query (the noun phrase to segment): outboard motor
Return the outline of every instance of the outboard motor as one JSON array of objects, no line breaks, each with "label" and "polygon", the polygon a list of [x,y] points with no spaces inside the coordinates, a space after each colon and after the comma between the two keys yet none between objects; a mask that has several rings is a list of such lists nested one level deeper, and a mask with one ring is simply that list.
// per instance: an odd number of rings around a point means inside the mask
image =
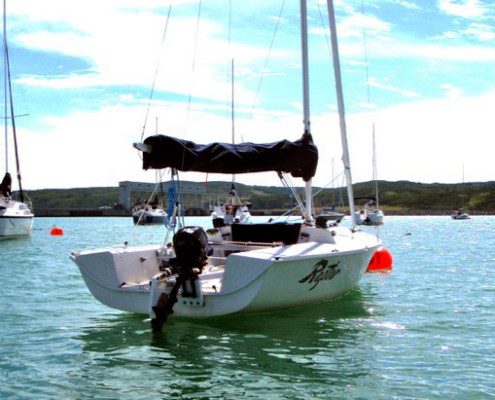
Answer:
[{"label": "outboard motor", "polygon": [[201,227],[193,226],[181,228],[173,237],[173,245],[176,257],[170,260],[170,266],[177,274],[176,282],[169,294],[162,293],[153,309],[155,316],[151,321],[153,332],[159,332],[166,321],[169,315],[173,313],[173,307],[177,300],[177,296],[180,288],[182,285],[182,297],[187,297],[198,299],[202,294],[200,289],[198,276],[202,271],[203,267],[207,264],[207,257],[209,253],[208,240],[206,233]]},{"label": "outboard motor", "polygon": [[176,256],[176,265],[179,269],[179,271],[191,271],[197,268],[201,272],[206,262],[209,250],[208,245],[208,239],[204,230],[201,227],[193,226],[181,228],[173,237],[173,245]]}]

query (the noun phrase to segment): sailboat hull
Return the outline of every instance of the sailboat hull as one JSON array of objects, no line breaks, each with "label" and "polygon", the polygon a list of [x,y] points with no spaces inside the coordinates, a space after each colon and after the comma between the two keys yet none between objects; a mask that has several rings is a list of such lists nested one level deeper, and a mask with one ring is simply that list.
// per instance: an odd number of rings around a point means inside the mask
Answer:
[{"label": "sailboat hull", "polygon": [[465,213],[461,213],[455,214],[455,213],[451,215],[451,218],[455,220],[466,220],[470,219],[470,218],[469,214]]},{"label": "sailboat hull", "polygon": [[[193,317],[209,317],[237,313],[270,311],[324,301],[337,297],[350,290],[356,285],[364,274],[374,252],[381,243],[373,236],[360,231],[342,242],[332,243],[307,242],[286,246],[279,246],[253,250],[228,255],[226,265],[216,266],[210,263],[199,277],[200,293],[197,298],[183,297],[180,291],[173,315]],[[132,313],[149,314],[162,293],[169,293],[174,281],[172,277],[154,285],[153,281],[162,274],[160,258],[166,250],[160,246],[143,247],[99,250],[71,254],[71,259],[77,264],[88,288],[95,298],[107,306]]]},{"label": "sailboat hull", "polygon": [[166,223],[167,218],[167,214],[164,210],[160,209],[147,211],[143,210],[138,210],[132,214],[134,224],[139,225],[162,225]]},{"label": "sailboat hull", "polygon": [[33,223],[33,215],[26,205],[20,202],[7,199],[0,199],[0,238],[4,238],[24,236],[30,235]]},{"label": "sailboat hull", "polygon": [[33,217],[10,217],[0,216],[0,237],[11,237],[26,236],[30,235],[33,223]]},{"label": "sailboat hull", "polygon": [[363,211],[355,213],[356,223],[358,225],[375,226],[379,226],[384,224],[384,213],[380,210],[363,210]]}]

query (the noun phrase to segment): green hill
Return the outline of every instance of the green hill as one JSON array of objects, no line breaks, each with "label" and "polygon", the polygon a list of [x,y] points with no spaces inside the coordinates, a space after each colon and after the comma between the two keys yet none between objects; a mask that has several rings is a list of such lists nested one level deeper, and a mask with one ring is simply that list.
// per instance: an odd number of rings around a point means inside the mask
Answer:
[{"label": "green hill", "polygon": [[[488,211],[495,210],[495,182],[486,182],[455,184],[428,184],[405,181],[390,182],[386,181],[378,181],[380,206],[383,210],[448,210],[461,207],[471,210]],[[95,188],[49,189],[27,191],[33,202],[35,209],[55,209],[98,208],[102,206],[113,206],[119,202],[119,187],[97,187]],[[289,209],[295,204],[288,190],[282,187],[264,186],[250,186],[238,183],[236,187],[239,194],[244,201],[250,201],[253,205],[253,210],[274,209]],[[334,203],[338,206],[345,206],[347,202],[346,188],[323,189],[314,197],[314,207],[328,207]],[[207,188],[207,194],[204,199],[206,203],[212,201],[223,201],[227,198],[231,183],[227,182],[209,182]],[[371,196],[373,192],[374,182],[365,182],[354,184],[354,197]],[[192,201],[185,196],[184,201],[186,207],[193,206]],[[298,188],[299,195],[303,197],[303,188]],[[364,204],[365,200],[358,200],[357,206]],[[315,188],[315,194],[320,188]]]}]

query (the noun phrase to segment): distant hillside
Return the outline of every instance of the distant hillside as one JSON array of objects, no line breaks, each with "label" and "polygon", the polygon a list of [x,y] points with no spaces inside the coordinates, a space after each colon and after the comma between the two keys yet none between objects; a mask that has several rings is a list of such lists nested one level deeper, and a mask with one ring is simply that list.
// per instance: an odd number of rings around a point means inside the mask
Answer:
[{"label": "distant hillside", "polygon": [[[469,210],[475,210],[486,211],[495,210],[495,182],[452,184],[427,184],[404,181],[391,182],[385,181],[378,181],[380,207],[386,210],[449,210],[454,208],[463,207]],[[113,206],[119,202],[119,187],[99,187],[97,188],[50,189],[30,191],[28,193],[33,202],[35,209],[65,209],[98,208],[102,206]],[[295,204],[290,194],[285,188],[269,186],[250,186],[237,183],[236,188],[242,199],[253,203],[253,210],[274,209],[289,209]],[[347,194],[344,188],[324,189],[314,198],[314,207],[323,207],[333,205],[347,205]],[[230,182],[209,182],[207,186],[207,194],[205,198],[205,203],[212,201],[225,201],[231,186]],[[374,182],[366,182],[354,184],[354,191],[355,197],[363,197],[372,195]],[[184,201],[186,207],[191,206],[191,200],[186,197]],[[357,206],[364,204],[365,200],[357,200]],[[303,196],[303,189],[298,187],[298,192]],[[315,188],[315,194],[320,188]]]}]

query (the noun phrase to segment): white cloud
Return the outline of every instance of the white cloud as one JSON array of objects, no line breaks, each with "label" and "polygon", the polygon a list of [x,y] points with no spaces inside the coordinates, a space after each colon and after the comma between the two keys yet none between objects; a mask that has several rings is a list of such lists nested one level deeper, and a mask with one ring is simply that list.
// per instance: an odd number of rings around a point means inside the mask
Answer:
[{"label": "white cloud", "polygon": [[[427,43],[389,42],[385,44],[378,42],[369,42],[368,47],[373,59],[380,57],[393,59],[400,58],[405,59],[409,58],[421,60],[440,60],[464,62],[491,62],[495,61],[495,48],[462,44],[456,45],[444,45]],[[359,46],[347,46],[347,48],[343,48],[343,53],[347,51],[350,54],[362,55],[362,49],[360,50]]]},{"label": "white cloud", "polygon": [[[372,180],[372,123],[376,123],[377,147],[379,179],[394,181],[403,179],[425,182],[455,182],[460,181],[459,166],[465,164],[468,170],[477,172],[466,176],[466,181],[490,181],[495,174],[495,166],[485,161],[491,159],[495,141],[491,131],[495,121],[491,106],[495,101],[495,91],[475,98],[457,96],[441,100],[425,100],[371,112],[348,114],[347,121],[353,177],[356,182]],[[114,186],[123,180],[154,181],[154,173],[141,171],[141,162],[131,143],[139,141],[145,110],[144,106],[115,105],[92,112],[78,112],[66,117],[53,117],[44,121],[51,127],[45,131],[23,130],[19,133],[24,186],[29,189],[65,187]],[[185,104],[164,103],[153,109],[148,134],[155,134],[154,116],[158,117],[159,132],[202,143],[230,140],[230,121],[227,117],[215,114],[206,108],[192,110],[186,118]],[[300,111],[271,113],[266,111],[249,120],[241,116],[236,122],[236,132],[248,141],[269,142],[286,138],[297,140],[303,132]],[[340,173],[341,146],[337,113],[333,111],[312,117],[312,132],[320,153],[319,168],[313,184],[323,186],[330,182],[332,158],[336,160],[336,173]],[[276,173],[237,175],[240,183],[278,185]],[[182,179],[204,181],[205,174],[182,173]],[[208,180],[227,180],[227,176],[210,174]],[[295,180],[296,185],[302,185],[302,181]]]},{"label": "white cloud", "polygon": [[[57,31],[41,30],[19,34],[15,40],[24,47],[84,59],[91,65],[91,69],[67,75],[24,76],[20,83],[51,88],[75,88],[99,86],[137,85],[147,87],[151,84],[158,58],[161,52],[159,75],[156,89],[187,95],[191,92],[194,97],[207,98],[223,101],[230,97],[230,62],[227,35],[221,31],[221,26],[205,18],[201,20],[199,27],[197,53],[193,54],[196,37],[196,18],[176,17],[169,24],[164,45],[160,43],[166,18],[162,15],[155,15],[146,11],[146,7],[159,6],[157,1],[146,2],[142,7],[140,2],[103,1],[94,9],[90,8],[97,3],[71,4],[50,0],[56,10],[54,14],[46,13],[44,8],[31,9],[28,17],[40,22],[56,23],[63,20],[62,29]],[[231,49],[238,65],[244,66],[241,73],[255,75],[260,74],[252,69],[257,66],[261,69],[267,53],[265,48],[233,42]],[[241,84],[236,83],[236,95],[238,101],[247,104],[254,102],[254,95]],[[270,53],[273,60],[291,57],[287,52],[274,50]],[[139,11],[126,12],[125,5],[139,7]]]},{"label": "white cloud", "polygon": [[[469,166],[469,171],[477,171],[470,176],[466,176],[466,181],[485,181],[492,180],[495,173],[495,164],[486,162],[492,158],[492,150],[495,145],[495,138],[491,132],[495,122],[495,116],[491,109],[491,105],[495,100],[495,91],[471,98],[457,96],[441,100],[425,100],[410,104],[397,105],[371,114],[357,114],[349,116],[349,130],[351,138],[351,154],[353,165],[353,170],[356,180],[366,180],[366,168],[371,158],[371,121],[376,122],[376,126],[379,179],[385,179],[390,181],[404,179],[423,182],[459,182],[461,178],[459,171],[462,164]],[[355,136],[357,132],[367,132],[368,146],[361,136],[361,145]]]},{"label": "white cloud", "polygon": [[398,93],[406,97],[412,98],[415,97],[419,97],[422,96],[418,93],[413,91],[401,89],[394,86],[388,83],[379,82],[376,78],[370,76],[369,81],[369,85],[384,90],[392,92]]},{"label": "white cloud", "polygon": [[479,0],[439,0],[438,6],[440,10],[448,14],[462,17],[471,19],[483,16],[486,11],[484,7],[481,5]]},{"label": "white cloud", "polygon": [[492,26],[484,24],[476,23],[471,23],[462,33],[468,37],[472,37],[480,41],[495,41],[495,33]]},{"label": "white cloud", "polygon": [[379,19],[377,17],[365,15],[359,13],[355,13],[350,16],[341,20],[338,24],[338,32],[339,38],[357,37],[362,39],[363,35],[363,29],[366,33],[366,35],[375,36],[385,35],[389,33],[391,29],[390,24]]},{"label": "white cloud", "polygon": [[404,1],[400,1],[399,4],[404,7],[410,9],[414,9],[418,10],[422,9],[415,3],[408,1],[402,0]]},{"label": "white cloud", "polygon": [[476,23],[470,23],[467,27],[463,29],[459,29],[455,31],[447,31],[433,39],[453,39],[457,40],[462,39],[466,39],[468,40],[473,39],[480,42],[489,42],[495,40],[495,32],[492,26],[486,24]]},{"label": "white cloud", "polygon": [[[17,36],[10,37],[17,43],[31,49],[81,58],[91,66],[88,70],[66,75],[25,75],[15,82],[49,89],[139,85],[146,88],[151,84],[159,50],[163,51],[157,89],[187,95],[192,86],[193,96],[217,100],[214,105],[195,102],[187,113],[188,104],[154,100],[148,128],[154,133],[154,118],[158,117],[159,132],[203,143],[230,140],[230,124],[228,102],[230,95],[228,44],[219,24],[203,18],[200,27],[201,50],[197,56],[194,80],[191,85],[192,54],[183,50],[194,47],[195,18],[175,17],[163,49],[160,42],[168,3],[158,0],[89,0],[85,2],[17,0],[11,3],[10,10],[17,18]],[[358,114],[347,114],[353,172],[356,181],[371,180],[371,121],[377,121],[379,178],[388,180],[407,179],[428,182],[447,182],[459,180],[453,172],[462,162],[478,174],[465,180],[490,180],[495,174],[494,167],[484,161],[491,159],[490,149],[495,148],[490,129],[495,123],[490,104],[495,104],[495,94],[491,93],[474,98],[463,98],[462,86],[443,85],[447,98],[443,100],[424,100],[417,92],[405,89],[411,82],[388,81],[382,77],[370,81],[371,85],[408,97],[416,102]],[[20,134],[23,177],[27,188],[99,186],[115,186],[121,180],[154,180],[154,173],[142,173],[140,161],[130,143],[139,139],[146,108],[136,95],[124,94],[118,99],[122,103],[92,111],[78,111],[68,115],[46,118],[43,125],[50,129],[25,130]],[[362,28],[374,39],[367,42],[371,64],[398,59],[409,65],[409,61],[442,60],[478,64],[495,61],[495,49],[479,46],[443,45],[421,42],[396,34],[397,26],[374,17],[356,13],[346,2],[338,1],[350,16],[339,22],[340,53],[348,64],[363,59]],[[288,111],[256,110],[255,118],[248,118],[255,94],[239,80],[235,90],[237,103],[236,131],[248,141],[270,142],[284,138],[298,139],[303,129],[299,103],[287,98]],[[326,114],[312,116],[312,131],[320,151],[320,166],[315,185],[324,185],[330,180],[331,158],[340,159],[339,126],[334,104],[329,104]],[[245,77],[258,77],[265,60],[267,49],[245,44],[233,44],[237,73]],[[479,1],[443,1],[438,4],[446,14],[476,17],[485,15]],[[299,53],[296,45],[293,50],[275,51],[266,74],[281,75],[273,66],[281,64],[288,68],[295,59],[290,52]],[[461,33],[485,41],[494,40],[490,25],[475,22]],[[278,184],[275,174],[239,176],[238,181],[254,184]],[[184,179],[205,179],[203,174],[183,174]],[[415,8],[411,1],[400,1],[402,7]],[[159,8],[162,15],[152,15],[153,7]],[[224,178],[210,176],[209,180]]]},{"label": "white cloud", "polygon": [[459,88],[453,85],[449,84],[442,84],[441,87],[445,90],[446,94],[446,97],[450,98],[454,97],[459,98],[463,93],[463,91]]}]

